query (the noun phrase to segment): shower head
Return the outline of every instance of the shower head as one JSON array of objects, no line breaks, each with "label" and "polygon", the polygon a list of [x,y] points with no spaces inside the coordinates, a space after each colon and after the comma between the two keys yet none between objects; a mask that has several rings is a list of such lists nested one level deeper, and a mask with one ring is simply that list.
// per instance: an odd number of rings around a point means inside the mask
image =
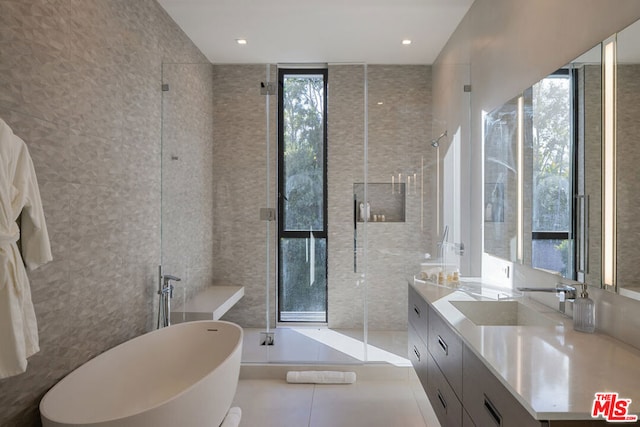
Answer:
[{"label": "shower head", "polygon": [[431,142],[431,146],[435,148],[439,147],[440,143],[439,142],[443,137],[447,136],[447,130],[445,130],[440,136],[435,139],[434,138]]}]

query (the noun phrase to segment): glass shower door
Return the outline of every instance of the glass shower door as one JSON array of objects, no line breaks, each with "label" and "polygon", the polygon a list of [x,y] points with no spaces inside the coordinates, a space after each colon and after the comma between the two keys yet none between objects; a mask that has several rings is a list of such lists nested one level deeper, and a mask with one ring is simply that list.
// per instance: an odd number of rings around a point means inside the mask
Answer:
[{"label": "glass shower door", "polygon": [[213,283],[213,247],[215,239],[212,225],[214,192],[212,168],[213,160],[212,138],[213,118],[212,104],[213,90],[212,64],[195,64],[163,63],[162,68],[162,96],[161,197],[161,262],[163,273],[181,278],[177,285],[172,302],[174,307],[180,305],[188,298]]},{"label": "glass shower door", "polygon": [[[303,221],[287,224],[284,229],[300,236],[278,236],[278,221],[286,223],[289,209],[319,183],[319,176],[285,173],[286,192],[278,191],[278,130],[277,65],[256,65],[163,64],[163,83],[169,86],[162,96],[162,261],[166,273],[180,277],[186,294],[216,283],[244,285],[246,295],[223,318],[241,325],[245,331],[243,363],[359,363],[383,361],[403,364],[399,357],[406,354],[406,316],[407,282],[418,271],[425,252],[434,252],[432,236],[436,215],[434,171],[437,151],[430,147],[429,75],[427,66],[391,66],[356,64],[332,64],[327,67],[327,108],[326,146],[308,158],[326,164],[326,205],[301,204]],[[291,274],[298,289],[317,291],[326,280],[326,304],[312,304],[302,310],[288,304],[288,295],[278,295],[275,287],[278,275]],[[278,317],[278,304],[283,304],[285,315],[301,311],[316,323],[326,323],[326,327],[299,327]],[[290,262],[305,268],[287,273]],[[317,209],[322,215],[309,214]]]},{"label": "glass shower door", "polygon": [[407,314],[408,284],[419,271],[426,253],[434,253],[432,230],[435,226],[437,204],[432,202],[436,196],[436,180],[437,150],[431,146],[430,67],[417,65],[367,65],[366,70],[367,95],[366,128],[363,183],[368,220],[364,224],[365,243],[364,247],[365,279],[365,332],[366,356],[368,362],[384,362],[407,367],[410,363],[407,359]]}]

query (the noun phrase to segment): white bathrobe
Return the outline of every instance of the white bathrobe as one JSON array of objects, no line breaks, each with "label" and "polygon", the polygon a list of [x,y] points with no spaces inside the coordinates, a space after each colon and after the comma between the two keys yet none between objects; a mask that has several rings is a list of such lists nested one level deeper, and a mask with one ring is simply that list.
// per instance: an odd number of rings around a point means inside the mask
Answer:
[{"label": "white bathrobe", "polygon": [[[50,245],[34,168],[24,141],[14,134],[7,124],[0,118],[0,379],[22,373],[26,370],[28,357],[39,351],[37,324],[25,265],[31,270],[52,260]],[[20,217],[20,228],[17,222]],[[20,239],[20,250],[17,244]]]}]

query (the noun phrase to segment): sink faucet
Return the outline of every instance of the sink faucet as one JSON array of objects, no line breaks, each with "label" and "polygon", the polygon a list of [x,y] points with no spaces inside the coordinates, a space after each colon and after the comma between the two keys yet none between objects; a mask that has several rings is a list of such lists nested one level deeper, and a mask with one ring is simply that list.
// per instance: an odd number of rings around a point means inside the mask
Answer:
[{"label": "sink faucet", "polygon": [[524,292],[549,292],[555,293],[559,298],[559,311],[564,314],[565,312],[565,303],[567,300],[573,302],[577,296],[576,288],[570,285],[562,283],[558,283],[555,287],[540,288],[530,287],[517,287],[518,290]]}]

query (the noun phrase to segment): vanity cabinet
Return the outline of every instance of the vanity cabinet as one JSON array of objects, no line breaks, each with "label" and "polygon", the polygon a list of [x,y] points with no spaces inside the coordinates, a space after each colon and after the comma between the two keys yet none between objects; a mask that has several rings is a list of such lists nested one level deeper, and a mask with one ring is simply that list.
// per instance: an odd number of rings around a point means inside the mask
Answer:
[{"label": "vanity cabinet", "polygon": [[428,317],[428,304],[417,292],[411,285],[409,285],[408,292],[408,318],[409,324],[413,326],[421,335],[421,337],[425,344],[427,343]]},{"label": "vanity cabinet", "polygon": [[470,417],[477,426],[503,426],[536,427],[548,424],[533,419],[515,398],[499,381],[469,348],[465,346],[463,350],[463,393],[462,402]]},{"label": "vanity cabinet", "polygon": [[473,421],[465,409],[463,407],[462,414],[462,427],[476,427],[475,423]]},{"label": "vanity cabinet", "polygon": [[[462,427],[462,417],[463,411],[460,399],[462,384],[462,344],[461,340],[444,322],[429,306],[413,287],[409,284],[408,299],[408,354],[414,368],[438,418],[443,427]],[[452,386],[451,381],[457,385]]]},{"label": "vanity cabinet", "polygon": [[409,345],[408,352],[409,358],[420,381],[424,389],[426,389],[428,383],[427,379],[428,363],[427,365],[428,354],[426,346],[413,326],[409,324],[408,339]]},{"label": "vanity cabinet", "polygon": [[462,340],[445,322],[434,310],[429,310],[429,328],[427,348],[453,390],[458,397],[462,398],[462,378],[463,374],[462,369],[463,358],[462,347]]},{"label": "vanity cabinet", "polygon": [[461,338],[435,310],[409,284],[408,301],[408,327],[409,357],[437,416],[443,427],[471,427],[512,426],[523,427],[548,425],[547,423],[534,420],[531,416],[501,384],[463,342]]},{"label": "vanity cabinet", "polygon": [[462,426],[462,405],[456,394],[443,373],[436,363],[433,357],[430,354],[427,358],[428,369],[427,384],[425,391],[440,422],[443,427],[458,427]]},{"label": "vanity cabinet", "polygon": [[[536,420],[521,403],[521,397],[505,385],[498,377],[502,367],[491,369],[489,364],[474,347],[467,344],[466,334],[473,336],[467,328],[473,328],[471,321],[464,321],[458,330],[446,320],[448,313],[446,305],[456,300],[441,301],[451,294],[441,288],[422,288],[429,285],[408,285],[408,323],[409,357],[436,414],[443,427],[591,427],[612,425],[603,419],[590,419],[576,420],[566,419]],[[526,339],[520,334],[515,335],[495,329],[473,331],[480,334],[491,332],[493,338],[490,342],[498,342],[502,336],[506,339],[505,345],[512,344],[514,339]],[[540,369],[531,366],[529,371],[518,371],[518,377],[535,378],[544,368],[545,361],[540,361]],[[556,419],[568,415],[554,412]],[[581,412],[581,416],[589,417],[590,413]]]},{"label": "vanity cabinet", "polygon": [[408,299],[408,352],[409,358],[424,389],[426,389],[427,385],[427,371],[428,367],[427,363],[428,353],[427,348],[428,318],[428,305],[424,299],[418,295],[412,286],[409,286]]}]

